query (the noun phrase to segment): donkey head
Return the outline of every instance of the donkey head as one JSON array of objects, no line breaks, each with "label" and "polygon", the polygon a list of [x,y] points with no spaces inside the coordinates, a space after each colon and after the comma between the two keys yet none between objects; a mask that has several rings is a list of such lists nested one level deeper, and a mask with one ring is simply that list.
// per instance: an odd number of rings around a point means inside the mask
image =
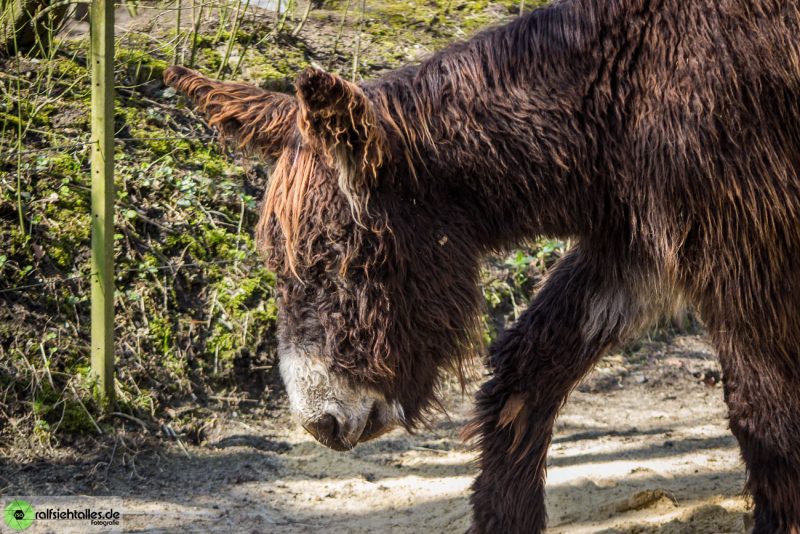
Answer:
[{"label": "donkey head", "polygon": [[480,297],[477,287],[478,252],[464,233],[464,217],[421,192],[422,175],[414,171],[408,131],[396,125],[403,122],[390,114],[387,97],[312,68],[298,76],[295,96],[269,92],[250,85],[215,82],[180,66],[165,71],[165,82],[188,95],[223,135],[274,163],[256,234],[270,269],[277,273],[279,365],[293,411],[301,424],[323,444],[342,451],[399,425],[410,429],[433,403],[435,387],[444,366],[461,369],[460,356],[468,352],[475,338]]}]

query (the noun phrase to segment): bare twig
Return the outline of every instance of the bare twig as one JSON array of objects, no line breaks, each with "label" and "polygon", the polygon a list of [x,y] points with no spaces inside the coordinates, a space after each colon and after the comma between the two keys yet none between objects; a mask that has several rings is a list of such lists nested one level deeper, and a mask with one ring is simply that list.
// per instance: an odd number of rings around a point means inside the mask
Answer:
[{"label": "bare twig", "polygon": [[290,36],[295,37],[301,32],[309,17],[311,9],[313,4],[312,0],[308,0],[307,3],[306,8],[301,19],[298,24],[292,32]]},{"label": "bare twig", "polygon": [[338,47],[343,31],[347,16],[353,0],[347,0],[339,27],[333,46],[333,50],[334,56],[339,48]]},{"label": "bare twig", "polygon": [[355,53],[354,53],[352,73],[351,78],[353,82],[356,82],[358,74],[362,36],[365,14],[366,0],[362,0],[361,5],[361,10],[359,20],[359,31],[357,36]]},{"label": "bare twig", "polygon": [[98,434],[103,434],[102,430],[99,426],[97,422],[86,407],[80,398],[80,397],[72,384],[70,384],[70,388],[74,395],[76,401],[81,407],[89,418],[96,430]]},{"label": "bare twig", "polygon": [[128,414],[121,412],[112,412],[108,415],[122,418],[130,421],[136,423],[142,427],[145,432],[150,432],[150,430],[147,426],[145,422],[140,419]]}]

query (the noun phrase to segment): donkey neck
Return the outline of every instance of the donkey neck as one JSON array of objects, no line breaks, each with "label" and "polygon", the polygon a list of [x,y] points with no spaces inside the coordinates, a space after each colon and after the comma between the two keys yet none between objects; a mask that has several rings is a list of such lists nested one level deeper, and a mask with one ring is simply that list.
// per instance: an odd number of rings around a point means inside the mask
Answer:
[{"label": "donkey neck", "polygon": [[642,31],[640,21],[647,18],[651,3],[637,0],[611,1],[599,8],[587,0],[567,0],[535,11],[503,27],[483,33],[434,55],[422,64],[393,72],[363,88],[381,111],[388,128],[395,131],[409,169],[398,174],[392,186],[421,202],[456,204],[466,212],[479,215],[475,232],[488,248],[505,247],[537,235],[585,235],[607,214],[614,196],[608,187],[608,172],[599,161],[597,145],[607,128],[607,107],[597,95],[614,86],[610,78],[628,67],[624,64],[614,65],[609,73],[609,58],[619,57],[631,41],[629,33]]}]

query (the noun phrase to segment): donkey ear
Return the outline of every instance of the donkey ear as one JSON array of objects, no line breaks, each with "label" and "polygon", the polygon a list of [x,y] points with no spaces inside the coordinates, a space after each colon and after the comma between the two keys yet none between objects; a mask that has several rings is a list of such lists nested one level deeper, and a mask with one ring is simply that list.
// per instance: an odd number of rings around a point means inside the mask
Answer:
[{"label": "donkey ear", "polygon": [[353,205],[355,198],[367,195],[387,154],[385,133],[379,122],[377,113],[373,105],[360,87],[341,78],[311,67],[299,75],[296,84],[299,107],[298,125],[306,141],[314,147],[321,150],[339,171],[339,185]]},{"label": "donkey ear", "polygon": [[249,84],[222,82],[210,79],[193,70],[173,65],[164,71],[164,83],[185,94],[207,118],[210,126],[218,128],[222,135],[235,140],[239,149],[247,149],[269,158],[277,158],[296,133],[296,122],[297,102],[295,98],[285,94],[268,91]]}]

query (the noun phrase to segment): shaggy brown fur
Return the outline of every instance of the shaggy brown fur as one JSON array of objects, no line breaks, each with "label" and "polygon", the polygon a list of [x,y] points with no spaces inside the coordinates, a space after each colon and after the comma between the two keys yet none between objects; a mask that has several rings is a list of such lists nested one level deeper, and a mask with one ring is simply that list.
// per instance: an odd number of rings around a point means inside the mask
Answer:
[{"label": "shaggy brown fur", "polygon": [[264,91],[247,84],[224,83],[208,79],[188,69],[179,67],[171,67],[164,74],[164,81],[178,90],[192,95],[197,109],[208,116],[210,126],[218,128],[224,136],[236,139],[238,150],[255,151],[268,158],[276,158],[281,155],[285,146],[291,142],[296,135],[295,119],[297,108],[295,99],[285,94]]},{"label": "shaggy brown fur", "polygon": [[557,264],[523,316],[490,349],[491,378],[479,391],[474,429],[481,448],[481,472],[473,486],[474,532],[540,532],[545,526],[544,489],[545,459],[556,414],[571,390],[605,352],[644,327],[679,295],[697,306],[721,357],[731,428],[738,439],[748,470],[747,489],[755,499],[755,533],[800,533],[800,40],[798,0],[564,0],[436,54],[423,63],[357,86],[312,69],[298,79],[296,99],[241,85],[212,82],[186,70],[168,70],[167,81],[191,95],[221,129],[278,160],[257,232],[280,279],[282,337],[318,343],[332,369],[402,402],[410,426],[430,403],[441,368],[472,348],[480,301],[476,277],[481,256],[541,234],[576,238],[578,244]]}]

